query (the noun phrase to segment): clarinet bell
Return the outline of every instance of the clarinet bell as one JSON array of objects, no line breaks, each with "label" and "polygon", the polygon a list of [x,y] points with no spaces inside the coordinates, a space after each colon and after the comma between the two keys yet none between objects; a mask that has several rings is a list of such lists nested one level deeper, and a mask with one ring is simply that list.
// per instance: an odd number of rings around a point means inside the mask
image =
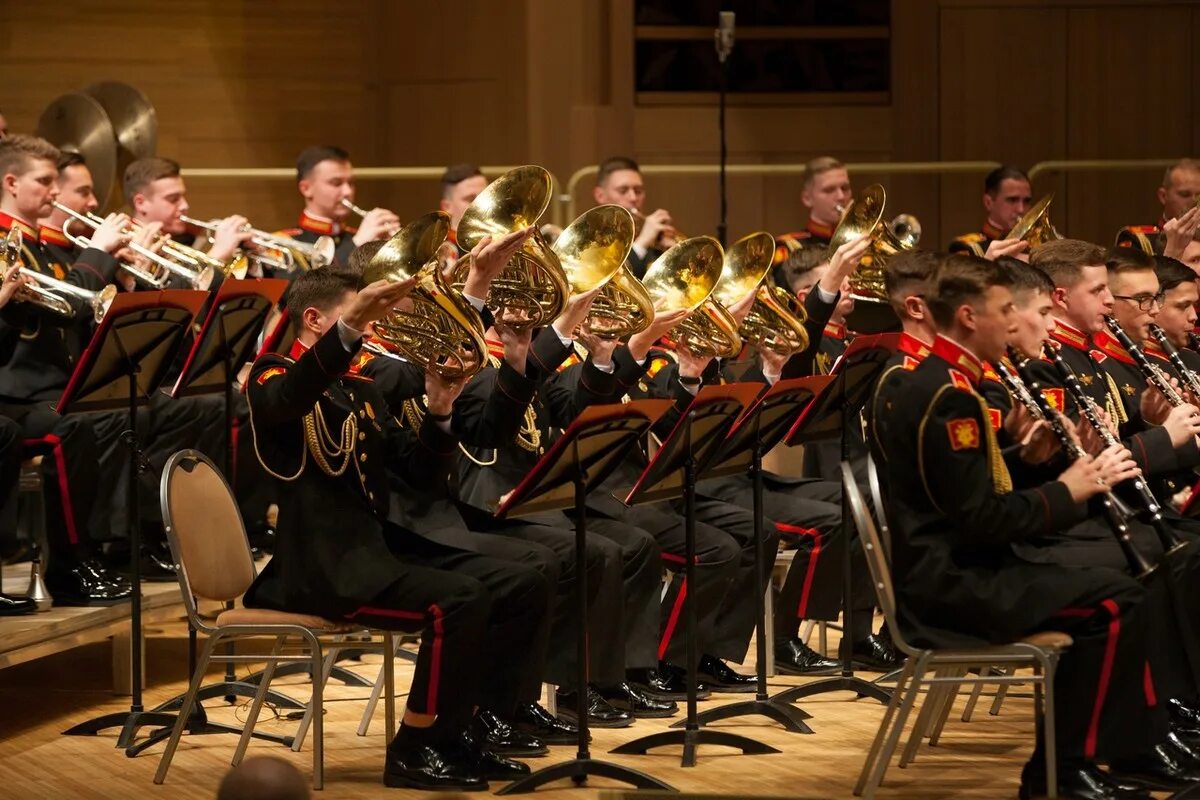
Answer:
[{"label": "clarinet bell", "polygon": [[53,600],[47,589],[43,577],[42,562],[39,549],[34,551],[34,555],[31,565],[31,573],[29,585],[26,594],[27,598],[35,603],[38,612],[48,611],[52,608]]}]

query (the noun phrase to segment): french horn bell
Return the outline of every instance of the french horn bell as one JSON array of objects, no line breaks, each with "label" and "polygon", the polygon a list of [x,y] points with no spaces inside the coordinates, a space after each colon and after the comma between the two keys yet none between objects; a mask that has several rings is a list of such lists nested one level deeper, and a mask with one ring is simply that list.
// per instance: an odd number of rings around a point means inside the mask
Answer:
[{"label": "french horn bell", "polygon": [[642,282],[658,313],[669,313],[684,310],[690,313],[668,334],[679,345],[698,355],[727,358],[737,354],[742,346],[736,322],[729,313],[712,295],[721,276],[724,254],[719,242],[714,237],[698,236],[680,242],[668,249],[648,267]]},{"label": "french horn bell", "polygon": [[755,298],[745,319],[738,328],[741,337],[759,347],[785,356],[804,349],[808,344],[808,336],[803,324],[805,313],[790,294],[775,286],[770,274],[775,248],[774,238],[768,233],[759,231],[746,236],[733,243],[725,252],[722,273],[712,296],[727,309],[753,293]]},{"label": "french horn bell", "polygon": [[1031,251],[1039,247],[1046,242],[1063,238],[1057,231],[1050,220],[1049,213],[1049,207],[1055,195],[1051,192],[1040,199],[1022,216],[1004,238],[1006,240],[1022,240],[1028,242]]}]

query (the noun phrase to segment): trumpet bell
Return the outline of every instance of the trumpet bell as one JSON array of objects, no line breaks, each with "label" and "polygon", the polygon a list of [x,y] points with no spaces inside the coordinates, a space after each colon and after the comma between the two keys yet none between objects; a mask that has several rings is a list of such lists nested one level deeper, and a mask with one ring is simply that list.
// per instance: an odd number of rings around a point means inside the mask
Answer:
[{"label": "trumpet bell", "polygon": [[[499,276],[492,281],[487,301],[498,322],[518,330],[548,324],[561,314],[569,297],[570,288],[568,279],[558,258],[539,231],[535,230]],[[548,208],[552,193],[552,178],[543,167],[528,165],[511,170],[487,186],[468,207],[459,223],[456,234],[460,247],[469,251],[486,236],[499,237],[535,225]],[[458,260],[453,270],[453,284],[459,287],[465,284],[471,261],[469,256]]]},{"label": "trumpet bell", "polygon": [[1023,240],[1028,242],[1030,250],[1034,250],[1046,242],[1063,238],[1054,227],[1049,217],[1049,209],[1055,193],[1051,192],[1037,201],[1017,222],[1009,233],[1005,236],[1005,240]]},{"label": "trumpet bell", "polygon": [[362,286],[381,280],[400,282],[416,277],[416,284],[409,297],[410,303],[404,310],[394,310],[373,325],[376,336],[409,360],[449,378],[473,375],[482,368],[486,349],[482,321],[474,308],[455,291],[447,287],[436,257],[449,232],[449,216],[439,211],[425,215],[405,226],[390,239],[368,263],[361,279]]}]

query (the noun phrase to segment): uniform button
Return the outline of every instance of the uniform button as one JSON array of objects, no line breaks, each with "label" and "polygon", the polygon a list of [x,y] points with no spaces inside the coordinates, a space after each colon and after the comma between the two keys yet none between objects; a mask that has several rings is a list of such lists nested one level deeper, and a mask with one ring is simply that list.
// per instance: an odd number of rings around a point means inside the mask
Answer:
[{"label": "uniform button", "polygon": [[366,434],[365,433],[360,431],[358,434],[358,438],[360,441],[365,440],[366,436]]},{"label": "uniform button", "polygon": [[374,501],[375,497],[373,492],[372,491],[368,491],[368,498],[372,501]]},{"label": "uniform button", "polygon": [[365,462],[367,459],[367,454],[365,453],[360,453],[360,454],[359,458],[360,462]]},{"label": "uniform button", "polygon": [[365,410],[360,409],[358,413],[359,417],[361,418],[365,418],[366,414]]}]

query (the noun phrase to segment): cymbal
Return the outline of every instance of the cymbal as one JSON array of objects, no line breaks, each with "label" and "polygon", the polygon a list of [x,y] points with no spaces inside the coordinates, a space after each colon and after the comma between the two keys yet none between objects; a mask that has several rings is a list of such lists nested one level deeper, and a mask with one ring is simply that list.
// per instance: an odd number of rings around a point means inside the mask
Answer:
[{"label": "cymbal", "polygon": [[93,178],[94,192],[103,210],[116,179],[117,159],[117,138],[108,116],[98,101],[84,93],[68,93],[57,98],[44,110],[37,125],[36,134],[52,143],[61,150],[76,152],[84,158]]},{"label": "cymbal", "polygon": [[82,92],[96,99],[106,112],[112,123],[118,143],[119,166],[123,170],[131,161],[155,155],[157,141],[157,118],[155,110],[148,98],[139,90],[131,85],[115,81],[102,81],[87,86]]}]

